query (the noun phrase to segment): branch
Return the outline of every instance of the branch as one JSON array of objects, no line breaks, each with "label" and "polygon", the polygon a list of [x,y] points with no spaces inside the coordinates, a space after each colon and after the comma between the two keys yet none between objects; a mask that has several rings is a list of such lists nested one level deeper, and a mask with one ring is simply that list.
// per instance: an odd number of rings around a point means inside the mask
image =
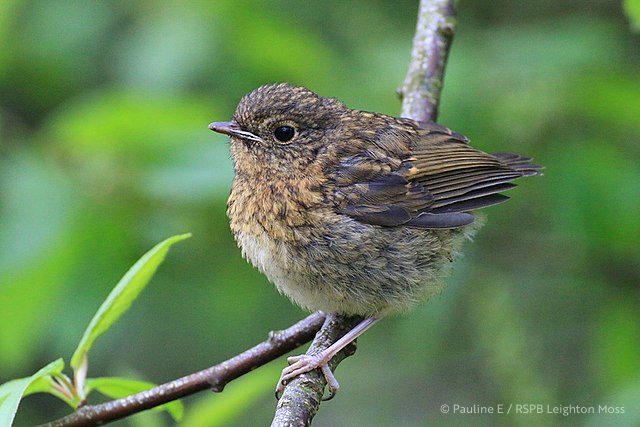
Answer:
[{"label": "branch", "polygon": [[[419,8],[416,32],[414,37],[410,63],[406,77],[400,92],[403,100],[401,116],[420,121],[436,121],[444,75],[444,71],[456,24],[455,15],[455,0],[421,0]],[[323,391],[326,384],[324,377],[317,370],[299,376],[288,384],[278,404],[272,427],[297,426],[309,426],[320,405]],[[327,348],[359,322],[363,318],[349,318],[328,316],[326,322],[316,336],[307,354],[314,355]],[[354,347],[349,354],[341,352],[333,358],[330,365],[332,370],[346,357],[356,352]]]},{"label": "branch", "polygon": [[[102,404],[85,406],[68,416],[44,425],[49,427],[74,426],[91,426],[106,423],[177,399],[207,389],[221,391],[228,382],[298,347],[308,341],[318,330],[325,318],[322,313],[314,313],[286,330],[270,334],[269,340],[263,342],[239,355],[220,364],[143,392]],[[445,65],[456,25],[455,16],[455,0],[421,0],[418,15],[418,19],[408,71],[400,92],[403,100],[401,116],[420,121],[435,121],[443,82]],[[290,382],[279,402],[272,426],[308,426],[319,407],[325,385],[324,376],[314,371],[302,375]],[[329,316],[306,354],[316,354],[327,348],[359,322],[362,318]],[[332,371],[346,357],[354,353],[355,347],[350,345],[334,357],[330,364]]]},{"label": "branch", "polygon": [[285,330],[269,333],[269,339],[242,353],[222,363],[173,381],[158,386],[149,390],[102,404],[84,406],[74,413],[52,422],[42,425],[49,427],[92,426],[116,420],[207,389],[217,392],[221,392],[226,384],[236,378],[285,354],[309,341],[320,328],[323,323],[325,316],[320,312],[314,313]]},{"label": "branch", "polygon": [[403,101],[402,105],[401,116],[419,121],[433,121],[437,119],[439,102],[444,79],[444,72],[449,51],[455,31],[457,26],[455,0],[421,0],[409,67],[400,92]]},{"label": "branch", "polygon": [[[271,427],[294,426],[298,427],[309,426],[320,405],[322,399],[326,381],[321,372],[317,370],[302,374],[295,378],[288,384],[279,400],[274,418]],[[344,335],[360,322],[362,318],[357,316],[351,317],[340,316],[332,314],[327,316],[323,326],[317,334],[306,354],[311,355],[317,355],[330,346]],[[333,372],[338,364],[345,358],[355,353],[355,342],[353,342],[334,356],[328,364]]]}]

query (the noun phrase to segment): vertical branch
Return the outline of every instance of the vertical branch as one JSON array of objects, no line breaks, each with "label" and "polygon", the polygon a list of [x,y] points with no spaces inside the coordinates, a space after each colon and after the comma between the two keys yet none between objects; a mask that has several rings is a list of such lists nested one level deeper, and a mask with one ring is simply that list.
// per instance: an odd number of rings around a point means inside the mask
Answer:
[{"label": "vertical branch", "polygon": [[444,72],[449,51],[457,24],[455,0],[421,0],[418,14],[418,18],[408,70],[400,92],[403,101],[402,105],[401,116],[419,121],[436,121],[438,114],[438,109],[444,78]]},{"label": "vertical branch", "polygon": [[[421,0],[409,67],[405,80],[400,91],[403,101],[401,116],[420,121],[436,121],[439,102],[443,83],[445,67],[456,25],[455,12],[455,0]],[[325,383],[324,376],[315,370],[296,377],[286,388],[278,404],[271,427],[298,426],[302,427],[309,426],[320,405]],[[314,355],[327,348],[363,319],[328,316],[322,328],[316,336],[307,354]],[[343,350],[331,360],[330,366],[333,370],[341,360],[350,355]]]},{"label": "vertical branch", "polygon": [[[326,382],[325,378],[317,369],[300,375],[292,380],[279,400],[274,418],[270,426],[274,427],[292,426],[303,427],[309,426],[319,407],[322,399]],[[317,355],[334,343],[363,319],[359,317],[344,317],[336,315],[328,315],[322,327],[315,337],[306,354],[311,355]],[[355,352],[355,343],[352,343],[333,357],[329,363],[332,372],[342,360]]]}]

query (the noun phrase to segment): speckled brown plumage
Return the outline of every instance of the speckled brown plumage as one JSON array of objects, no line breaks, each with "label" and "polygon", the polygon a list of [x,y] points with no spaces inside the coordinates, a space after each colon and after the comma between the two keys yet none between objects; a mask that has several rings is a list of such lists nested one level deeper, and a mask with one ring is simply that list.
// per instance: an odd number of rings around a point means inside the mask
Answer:
[{"label": "speckled brown plumage", "polygon": [[480,222],[471,211],[505,201],[507,197],[498,193],[515,187],[510,181],[525,176],[537,175],[540,168],[527,158],[509,153],[488,154],[473,148],[464,136],[434,123],[422,123],[375,113],[349,109],[338,100],[319,96],[303,87],[277,84],[259,87],[241,100],[231,122],[212,122],[209,129],[230,135],[235,175],[228,203],[228,214],[232,231],[245,257],[274,283],[280,291],[305,308],[346,315],[359,315],[367,318],[318,356],[299,356],[291,358],[278,383],[277,393],[283,391],[285,383],[300,374],[320,367],[333,394],[339,385],[326,364],[338,351],[385,315],[406,310],[414,303],[438,294],[443,287],[441,278],[457,255],[464,239],[476,231]]},{"label": "speckled brown plumage", "polygon": [[[470,236],[476,228],[470,211],[507,200],[497,193],[515,186],[508,181],[524,176],[537,174],[538,166],[529,163],[529,159],[506,153],[491,155],[472,148],[464,136],[433,123],[421,123],[380,114],[349,109],[337,99],[321,97],[305,88],[277,84],[264,86],[245,96],[238,105],[231,124],[218,124],[218,130],[231,135],[231,149],[236,174],[228,204],[231,228],[246,258],[270,279],[284,293],[307,309],[369,316],[404,310],[413,303],[438,293],[441,288],[440,277],[456,254],[465,235]],[[282,143],[275,138],[274,130],[282,126],[294,127],[295,137]]]}]

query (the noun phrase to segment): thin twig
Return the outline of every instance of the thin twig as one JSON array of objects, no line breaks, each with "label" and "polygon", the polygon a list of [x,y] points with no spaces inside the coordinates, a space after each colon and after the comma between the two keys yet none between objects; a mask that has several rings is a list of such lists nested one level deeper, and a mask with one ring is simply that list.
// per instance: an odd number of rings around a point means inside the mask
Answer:
[{"label": "thin twig", "polygon": [[456,16],[456,0],[421,0],[409,67],[402,87],[399,91],[403,101],[402,105],[401,116],[419,121],[436,121],[438,114],[438,109],[444,78],[444,72],[449,51],[457,25]]},{"label": "thin twig", "polygon": [[[400,92],[403,100],[401,116],[420,121],[436,121],[446,62],[456,26],[455,11],[455,0],[421,0],[409,67],[406,77]],[[324,376],[314,371],[299,376],[288,384],[283,395],[278,404],[272,427],[294,426],[299,427],[309,426],[313,417],[318,411],[323,391],[326,384]],[[328,347],[353,327],[361,318],[350,318],[338,317],[327,320],[313,342],[307,354],[316,354]],[[332,359],[332,369],[349,354],[340,354]]]},{"label": "thin twig", "polygon": [[48,427],[91,426],[102,424],[122,418],[207,389],[220,392],[228,382],[262,365],[283,355],[309,341],[320,328],[326,316],[319,312],[310,315],[287,329],[271,333],[269,339],[242,353],[222,363],[173,381],[158,386],[149,390],[120,399],[97,405],[87,405],[72,414],[44,425]]}]

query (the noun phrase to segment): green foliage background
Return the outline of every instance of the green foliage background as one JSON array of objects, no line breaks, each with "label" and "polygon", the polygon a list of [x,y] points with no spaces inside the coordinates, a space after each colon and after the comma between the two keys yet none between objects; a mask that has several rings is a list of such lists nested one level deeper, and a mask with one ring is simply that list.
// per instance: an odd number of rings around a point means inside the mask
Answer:
[{"label": "green foliage background", "polygon": [[[406,73],[417,6],[415,1],[215,1],[168,2],[4,0],[0,3],[0,382],[29,375],[61,355],[68,360],[88,321],[114,284],[143,252],[169,235],[191,231],[195,237],[176,247],[132,310],[94,346],[89,376],[130,376],[161,383],[226,359],[304,316],[244,261],[228,230],[225,207],[232,171],[225,138],[206,129],[209,121],[229,119],[240,96],[264,83],[282,81],[305,85],[324,95],[338,97],[354,108],[397,114],[401,105],[393,93]],[[313,425],[404,426],[478,424],[524,425],[539,424],[638,425],[640,421],[640,258],[640,39],[624,16],[622,4],[605,0],[604,1],[460,2],[460,26],[451,51],[439,122],[467,135],[479,149],[530,154],[547,167],[544,177],[523,181],[508,203],[488,210],[488,222],[455,269],[444,294],[402,317],[387,319],[359,340],[359,352],[336,371],[343,388],[337,399],[323,405]],[[229,385],[222,395],[203,394],[188,399],[184,425],[266,425],[275,407],[272,391],[284,358]],[[440,405],[541,404],[545,406],[624,406],[625,414],[564,415],[542,414],[464,415],[440,413]],[[31,396],[22,403],[15,425],[32,425],[66,414],[68,407],[48,396]],[[118,425],[146,426],[171,423],[163,413],[138,415]]]}]

